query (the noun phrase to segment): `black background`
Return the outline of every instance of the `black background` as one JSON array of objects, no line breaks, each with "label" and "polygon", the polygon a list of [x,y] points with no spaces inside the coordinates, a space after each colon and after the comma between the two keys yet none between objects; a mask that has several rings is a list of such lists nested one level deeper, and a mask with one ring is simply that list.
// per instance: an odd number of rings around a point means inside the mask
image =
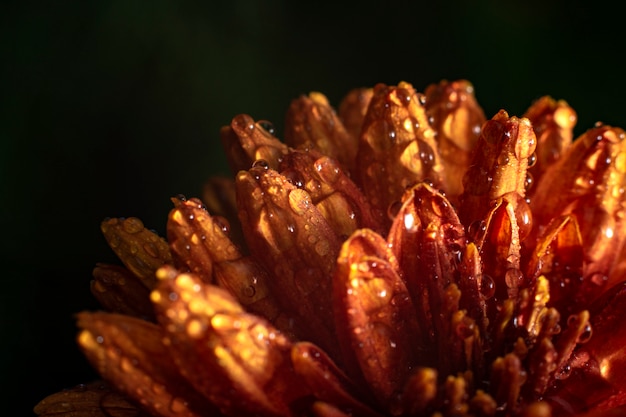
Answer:
[{"label": "black background", "polygon": [[92,268],[97,261],[115,261],[98,230],[103,217],[138,216],[149,227],[163,233],[172,195],[199,196],[202,184],[210,174],[227,172],[217,133],[238,112],[275,122],[280,137],[285,110],[293,97],[315,90],[324,92],[334,105],[352,87],[409,81],[419,90],[442,79],[469,78],[489,118],[501,108],[520,116],[534,99],[546,94],[567,100],[579,113],[578,135],[598,121],[626,127],[624,68],[625,39],[621,14],[599,2],[530,0],[521,2],[481,1],[429,3],[416,1],[298,2],[288,0],[211,2],[207,1],[120,0],[82,1],[5,3],[0,12],[0,219],[1,223],[0,294],[0,414],[9,416],[32,415],[32,407],[46,395],[96,377],[76,347],[74,312],[98,308],[88,289]]}]

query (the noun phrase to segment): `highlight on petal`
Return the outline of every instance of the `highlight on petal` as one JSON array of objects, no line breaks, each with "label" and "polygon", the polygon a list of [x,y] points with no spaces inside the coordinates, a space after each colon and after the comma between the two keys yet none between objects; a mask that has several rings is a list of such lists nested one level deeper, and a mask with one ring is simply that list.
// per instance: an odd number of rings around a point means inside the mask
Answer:
[{"label": "highlight on petal", "polygon": [[338,112],[339,117],[348,132],[354,140],[358,141],[362,130],[363,122],[373,95],[373,88],[365,87],[361,88],[356,88],[348,92],[341,101],[339,105]]}]

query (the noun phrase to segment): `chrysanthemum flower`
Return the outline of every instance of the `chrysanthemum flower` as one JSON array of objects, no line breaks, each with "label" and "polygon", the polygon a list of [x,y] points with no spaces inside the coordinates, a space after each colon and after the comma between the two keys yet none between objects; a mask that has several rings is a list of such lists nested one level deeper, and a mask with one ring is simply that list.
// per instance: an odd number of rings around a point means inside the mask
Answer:
[{"label": "chrysanthemum flower", "polygon": [[334,111],[325,96],[316,92],[294,100],[288,110],[283,142],[276,137],[270,124],[241,114],[219,132],[235,179],[213,178],[201,198],[174,197],[165,240],[146,228],[138,218],[112,218],[101,223],[104,236],[124,266],[99,264],[95,269],[92,291],[107,311],[78,314],[78,343],[103,380],[49,396],[34,408],[39,417],[115,415],[192,416],[570,416],[624,415],[626,409],[626,236],[626,142],[622,129],[597,123],[574,141],[575,112],[566,102],[544,97],[533,103],[523,117],[510,116],[503,109],[487,121],[469,82],[462,80],[431,85],[420,94],[408,83],[353,90]]}]

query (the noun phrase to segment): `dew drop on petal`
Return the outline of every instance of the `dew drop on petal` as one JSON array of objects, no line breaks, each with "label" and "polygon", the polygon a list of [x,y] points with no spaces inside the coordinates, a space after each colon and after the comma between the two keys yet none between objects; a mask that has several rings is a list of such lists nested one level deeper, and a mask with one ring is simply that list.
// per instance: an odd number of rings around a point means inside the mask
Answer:
[{"label": "dew drop on petal", "polygon": [[491,276],[487,274],[482,274],[480,281],[480,291],[484,298],[488,299],[494,296],[495,292],[495,281]]},{"label": "dew drop on petal", "polygon": [[132,234],[138,233],[139,232],[143,230],[144,226],[141,220],[137,218],[128,218],[123,221],[123,222],[122,226],[125,232]]}]

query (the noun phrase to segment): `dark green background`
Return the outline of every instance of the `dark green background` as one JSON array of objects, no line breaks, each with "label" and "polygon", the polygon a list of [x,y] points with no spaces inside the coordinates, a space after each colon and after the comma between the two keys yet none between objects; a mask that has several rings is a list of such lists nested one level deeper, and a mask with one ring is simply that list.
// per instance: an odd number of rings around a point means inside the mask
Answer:
[{"label": "dark green background", "polygon": [[441,79],[467,78],[475,84],[477,96],[489,117],[502,107],[519,116],[533,100],[544,94],[565,99],[579,112],[578,134],[600,121],[626,127],[624,69],[625,40],[622,15],[596,1],[592,7],[581,1],[478,1],[430,3],[401,1],[361,2],[229,1],[219,5],[209,1],[122,0],[98,1],[11,2],[0,10],[0,166],[1,218],[0,362],[2,415],[30,415],[33,404],[48,394],[95,377],[75,346],[74,312],[98,308],[89,291],[90,272],[97,261],[114,261],[100,234],[99,223],[104,217],[139,216],[147,226],[163,232],[172,194],[199,195],[204,180],[211,174],[226,171],[217,133],[238,112],[275,122],[280,136],[285,111],[292,97],[314,90],[324,91],[334,104],[352,87],[409,81],[419,90]]}]

